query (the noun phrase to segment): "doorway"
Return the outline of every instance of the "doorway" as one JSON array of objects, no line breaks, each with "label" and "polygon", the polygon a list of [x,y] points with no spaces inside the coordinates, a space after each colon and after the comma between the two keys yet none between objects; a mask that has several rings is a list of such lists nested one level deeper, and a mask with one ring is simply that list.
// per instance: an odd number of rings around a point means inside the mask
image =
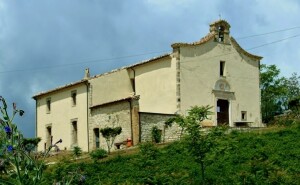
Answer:
[{"label": "doorway", "polygon": [[229,125],[229,102],[228,100],[218,99],[217,102],[217,125]]},{"label": "doorway", "polygon": [[100,146],[100,139],[99,135],[100,137],[99,132],[99,128],[95,128],[93,129],[94,131],[94,146],[97,150]]}]

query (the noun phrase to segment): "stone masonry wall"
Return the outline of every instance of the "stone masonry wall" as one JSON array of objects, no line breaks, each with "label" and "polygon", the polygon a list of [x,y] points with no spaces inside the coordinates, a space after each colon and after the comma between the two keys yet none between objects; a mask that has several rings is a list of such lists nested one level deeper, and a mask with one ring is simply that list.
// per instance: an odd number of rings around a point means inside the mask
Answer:
[{"label": "stone masonry wall", "polygon": [[172,117],[174,117],[174,115],[166,114],[145,113],[140,113],[141,134],[141,142],[152,141],[152,133],[151,135],[152,129],[155,125],[156,126],[162,131],[162,142],[174,141],[175,140],[179,139],[181,130],[179,126],[178,125],[174,123],[172,126],[172,127],[165,128],[164,125],[165,125],[164,122],[168,119]]},{"label": "stone masonry wall", "polygon": [[[121,101],[123,102],[119,102],[105,105],[93,108],[91,111],[89,121],[89,143],[91,150],[95,149],[96,148],[95,141],[94,129],[97,128],[101,129],[107,127],[116,127],[121,126],[122,128],[122,133],[116,137],[114,143],[116,143],[124,141],[132,137],[131,123],[130,110],[130,105],[128,101]],[[104,137],[102,137],[101,133],[99,133],[100,139],[100,148],[107,150],[107,145]],[[113,146],[112,151],[117,147]]]}]

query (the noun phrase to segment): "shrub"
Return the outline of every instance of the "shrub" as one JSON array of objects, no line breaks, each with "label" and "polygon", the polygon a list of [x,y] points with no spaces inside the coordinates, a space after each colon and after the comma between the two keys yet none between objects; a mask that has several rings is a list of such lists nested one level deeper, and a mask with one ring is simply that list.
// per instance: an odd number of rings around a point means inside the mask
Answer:
[{"label": "shrub", "polygon": [[102,149],[97,149],[95,150],[90,153],[90,157],[95,161],[93,162],[97,162],[99,160],[104,158],[108,156],[108,154],[106,150]]},{"label": "shrub", "polygon": [[74,156],[77,158],[81,156],[82,153],[82,149],[78,146],[74,146],[72,151]]},{"label": "shrub", "polygon": [[140,158],[140,162],[142,166],[150,166],[154,163],[158,156],[159,152],[157,148],[154,144],[150,142],[145,142],[147,143],[140,144],[139,147],[140,150],[139,153],[141,157]]},{"label": "shrub", "polygon": [[161,141],[161,134],[162,136],[161,130],[158,129],[157,126],[154,126],[152,129],[152,138],[155,143],[160,143]]}]

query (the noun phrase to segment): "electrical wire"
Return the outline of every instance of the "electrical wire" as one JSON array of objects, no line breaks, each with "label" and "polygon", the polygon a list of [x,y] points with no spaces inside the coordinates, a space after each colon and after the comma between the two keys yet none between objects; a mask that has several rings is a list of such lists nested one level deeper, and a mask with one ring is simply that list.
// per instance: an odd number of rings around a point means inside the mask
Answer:
[{"label": "electrical wire", "polygon": [[[142,56],[159,53],[168,53],[171,51],[165,51],[167,50],[163,51],[159,51],[149,52],[131,55],[127,55],[118,57],[102,59],[89,60],[81,62],[73,63],[69,63],[57,65],[52,65],[35,68],[19,69],[12,70],[0,71],[0,74],[15,72],[31,71],[40,70],[63,67],[78,65],[83,64],[96,63],[112,61],[122,59],[135,57]],[[254,37],[271,34],[281,32],[300,28],[300,26],[298,26],[296,27],[288,28],[280,30],[270,32],[259,34],[242,37],[236,38],[240,40],[243,39]],[[282,39],[256,46],[246,49],[247,50],[251,50],[263,47],[269,45],[284,41],[292,38],[299,37],[300,35],[300,34],[298,34]],[[220,55],[216,55],[209,58],[212,58],[227,55],[231,54],[234,52],[222,54]]]},{"label": "electrical wire", "polygon": [[168,51],[153,51],[155,52],[140,53],[142,54],[127,55],[113,58],[101,59],[88,60],[88,61],[73,63],[69,63],[57,65],[53,65],[45,66],[37,68],[18,69],[14,70],[0,71],[0,74],[14,72],[20,72],[27,71],[40,70],[53,68],[64,67],[70,66],[83,64],[92,63],[106,62],[116,60],[128,58],[130,58],[147,55],[158,53],[164,53]]},{"label": "electrical wire", "polygon": [[269,32],[259,34],[246,36],[241,37],[237,37],[236,40],[240,40],[250,38],[261,36],[265,35],[269,35],[270,34],[282,32],[296,29],[300,29],[300,26],[298,26],[296,27],[288,28],[280,30]]},{"label": "electrical wire", "polygon": [[[287,40],[293,38],[300,37],[300,34],[296,34],[298,35],[289,36],[291,37],[285,37],[287,38],[277,40],[267,43],[256,46],[246,49],[244,50],[252,50],[263,47],[274,44]],[[201,60],[205,60],[218,57],[234,54],[236,52],[229,52],[221,54],[220,54],[204,58]],[[190,61],[185,61],[184,63],[192,62],[196,62],[198,61],[188,60]]]}]

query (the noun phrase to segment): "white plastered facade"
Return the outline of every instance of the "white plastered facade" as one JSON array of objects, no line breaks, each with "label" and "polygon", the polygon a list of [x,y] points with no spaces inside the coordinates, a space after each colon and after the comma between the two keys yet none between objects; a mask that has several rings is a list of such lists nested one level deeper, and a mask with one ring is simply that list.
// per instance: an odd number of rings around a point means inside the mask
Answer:
[{"label": "white plastered facade", "polygon": [[[203,121],[203,126],[217,126],[225,123],[232,128],[241,124],[250,127],[261,127],[259,76],[259,68],[261,57],[249,53],[242,49],[230,35],[230,25],[223,19],[210,24],[210,32],[199,41],[192,43],[178,43],[172,44],[173,52],[133,65],[92,77],[86,76],[84,80],[35,95],[36,105],[36,136],[42,139],[37,150],[44,150],[49,134],[50,126],[53,142],[61,138],[64,142],[59,145],[61,149],[70,150],[74,144],[74,131],[72,124],[76,120],[77,128],[77,145],[85,151],[95,150],[95,131],[108,126],[121,126],[125,129],[115,142],[122,142],[129,138],[133,140],[134,145],[141,142],[141,138],[149,138],[150,124],[157,125],[163,129],[162,120],[157,124],[153,121],[160,119],[164,120],[177,114],[182,114],[186,115],[191,106],[201,106],[210,105],[213,113],[208,120]],[[72,106],[72,92],[76,92],[76,106]],[[99,135],[100,143],[100,148],[106,148],[104,140]],[[51,112],[47,111],[47,102],[51,98]],[[119,118],[113,124],[111,123],[113,117]],[[175,133],[176,131],[169,132],[164,129],[164,133]],[[164,138],[174,138],[164,134]],[[139,119],[142,114],[142,125]],[[141,128],[144,124],[148,128]]]}]

